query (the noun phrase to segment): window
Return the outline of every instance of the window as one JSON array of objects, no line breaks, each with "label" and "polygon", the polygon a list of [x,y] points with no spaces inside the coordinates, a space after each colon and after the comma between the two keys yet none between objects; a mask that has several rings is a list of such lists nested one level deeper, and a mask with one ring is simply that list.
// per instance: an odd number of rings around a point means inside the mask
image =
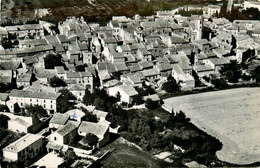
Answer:
[{"label": "window", "polygon": [[44,102],[45,104],[45,99]]},{"label": "window", "polygon": [[51,102],[52,104],[52,99]]},{"label": "window", "polygon": [[32,101],[32,99],[29,100]]},{"label": "window", "polygon": [[51,110],[53,107],[53,105],[51,105]]},{"label": "window", "polygon": [[57,139],[57,137],[54,137],[54,141],[58,140]]},{"label": "window", "polygon": [[44,103],[44,108],[46,108],[46,105]]}]

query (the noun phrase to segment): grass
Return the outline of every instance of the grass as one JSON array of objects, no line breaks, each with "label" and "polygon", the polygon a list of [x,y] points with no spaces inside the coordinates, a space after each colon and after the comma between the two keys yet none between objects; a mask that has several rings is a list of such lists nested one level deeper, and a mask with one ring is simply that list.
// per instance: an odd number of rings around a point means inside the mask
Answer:
[{"label": "grass", "polygon": [[113,151],[101,161],[99,166],[105,167],[164,167],[168,165],[169,164],[165,162],[158,159],[155,159],[153,156],[146,152],[139,149],[139,148],[120,137],[113,142],[106,146],[100,149],[98,154],[96,155],[100,155],[100,153],[103,153],[108,150],[109,150]]},{"label": "grass", "polygon": [[147,111],[147,112],[151,113],[155,116],[159,117],[161,121],[162,121],[166,122],[168,119],[170,115],[170,113],[164,110],[164,109],[160,107],[158,108],[153,110]]}]

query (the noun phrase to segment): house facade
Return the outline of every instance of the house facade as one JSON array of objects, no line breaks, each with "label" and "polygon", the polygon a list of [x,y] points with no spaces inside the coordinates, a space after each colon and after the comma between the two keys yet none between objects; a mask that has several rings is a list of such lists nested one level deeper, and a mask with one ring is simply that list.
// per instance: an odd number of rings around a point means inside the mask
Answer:
[{"label": "house facade", "polygon": [[42,152],[43,148],[43,137],[39,135],[31,134],[26,134],[26,135],[14,142],[7,146],[8,147],[3,148],[3,156],[5,160],[12,161],[25,161],[29,159],[31,159],[38,155],[38,154]]},{"label": "house facade", "polygon": [[[39,105],[43,107],[45,109],[49,111],[56,112],[57,110],[57,99],[60,95],[60,93],[56,93],[38,92],[34,91],[18,90],[12,90],[9,96],[10,97],[10,101],[14,103],[18,103],[18,105],[22,108],[23,108],[27,105]],[[13,105],[11,105],[11,109],[10,109],[13,113]]]}]

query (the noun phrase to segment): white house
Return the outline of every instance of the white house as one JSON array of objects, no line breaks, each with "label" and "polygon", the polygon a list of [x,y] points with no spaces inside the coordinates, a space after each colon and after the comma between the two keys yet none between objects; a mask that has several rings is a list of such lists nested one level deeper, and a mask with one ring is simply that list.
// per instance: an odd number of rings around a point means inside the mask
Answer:
[{"label": "white house", "polygon": [[81,136],[86,136],[86,134],[91,133],[95,135],[99,138],[99,142],[97,146],[98,147],[100,147],[106,144],[109,140],[109,125],[105,122],[102,121],[97,123],[83,121],[79,127],[78,130],[78,134]]},{"label": "white house", "polygon": [[76,100],[83,100],[83,96],[84,98],[86,88],[81,84],[75,84],[71,86],[67,89],[78,99]]},{"label": "white house", "polygon": [[25,117],[23,118],[18,117],[13,119],[8,120],[8,130],[10,130],[14,132],[25,133],[27,133],[31,130],[29,130],[32,125],[33,125],[33,121],[31,120],[34,120],[30,117],[29,116],[27,120]]},{"label": "white house", "polygon": [[56,129],[60,127],[60,126],[64,126],[67,122],[69,118],[69,115],[60,113],[55,113],[51,119],[49,123],[49,128],[54,128]]},{"label": "white house", "polygon": [[49,140],[54,143],[57,144],[61,145],[68,144],[69,144],[70,139],[76,136],[77,134],[77,126],[71,123],[67,123],[66,125],[59,127],[59,129],[54,132],[49,136]]},{"label": "white house", "polygon": [[68,115],[71,120],[74,120],[79,122],[82,121],[82,118],[85,117],[85,114],[82,110],[78,109],[73,109],[68,111],[64,114]]},{"label": "white house", "polygon": [[175,64],[171,67],[173,67],[172,71],[172,75],[177,82],[180,82],[181,88],[181,89],[186,90],[193,89],[195,86],[195,81],[193,77],[189,74],[184,73],[181,68],[178,64]]},{"label": "white house", "polygon": [[3,156],[5,160],[14,161],[25,161],[33,158],[40,153],[43,149],[43,137],[39,135],[30,134],[26,134],[26,135],[22,137],[16,141],[7,146],[8,147],[3,148]]},{"label": "white house", "polygon": [[256,9],[260,10],[260,2],[258,1],[244,1],[244,8],[245,10],[251,8],[258,8]]},{"label": "white house", "polygon": [[208,15],[213,16],[211,15],[219,14],[221,9],[221,7],[217,5],[207,5],[209,6],[204,6],[203,9],[203,13],[204,15]]},{"label": "white house", "polygon": [[[43,107],[45,109],[49,111],[56,112],[57,110],[57,100],[60,95],[60,93],[55,93],[39,92],[35,91],[17,90],[12,90],[10,94],[9,93],[10,101],[15,103],[12,104],[18,103],[18,105],[22,108],[23,108],[27,105],[39,105]],[[13,105],[11,105],[11,107],[10,111],[13,111]]]},{"label": "white house", "polygon": [[91,112],[95,115],[96,115],[99,121],[103,121],[106,120],[106,115],[107,117],[108,112],[102,111],[96,109]]},{"label": "white house", "polygon": [[120,86],[116,86],[108,88],[107,91],[110,96],[112,96],[116,97],[119,92],[120,96],[120,100],[121,102],[125,102],[129,104],[131,104],[133,100],[133,97],[137,95],[138,95],[138,93],[134,88],[133,86],[127,85],[118,85]]}]

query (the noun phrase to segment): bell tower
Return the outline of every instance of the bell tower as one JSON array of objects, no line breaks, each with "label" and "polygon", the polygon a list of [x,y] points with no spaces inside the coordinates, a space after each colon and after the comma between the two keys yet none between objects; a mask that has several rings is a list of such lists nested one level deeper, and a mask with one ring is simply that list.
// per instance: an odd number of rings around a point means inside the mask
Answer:
[{"label": "bell tower", "polygon": [[227,12],[231,12],[233,3],[233,0],[229,0],[228,3],[227,8]]}]

